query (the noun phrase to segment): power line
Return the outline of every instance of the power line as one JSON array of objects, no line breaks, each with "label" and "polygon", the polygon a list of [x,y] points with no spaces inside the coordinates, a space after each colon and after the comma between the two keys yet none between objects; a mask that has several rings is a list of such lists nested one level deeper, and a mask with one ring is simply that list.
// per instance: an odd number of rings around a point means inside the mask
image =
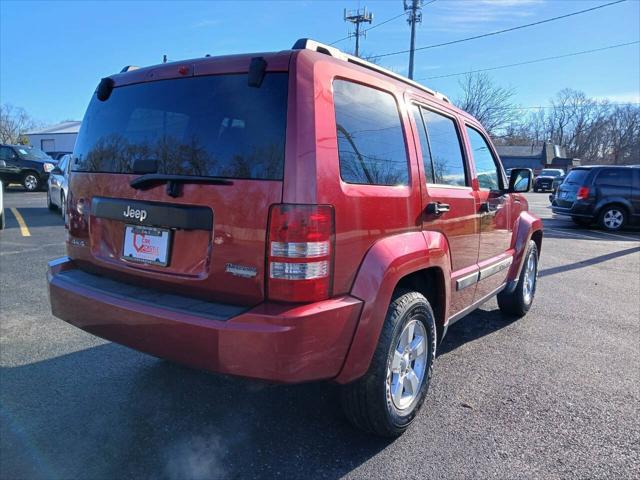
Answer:
[{"label": "power line", "polygon": [[[541,106],[535,106],[515,107],[511,107],[497,108],[503,110],[526,110],[549,109],[560,109],[575,108],[575,105],[545,105]],[[599,105],[614,106],[640,106],[640,102],[634,102],[612,103],[606,102],[606,98],[600,101]]]},{"label": "power line", "polygon": [[428,77],[425,77],[419,80],[437,79],[463,75],[468,74],[477,73],[525,65],[547,61],[557,59],[603,51],[636,44],[640,43],[640,41],[635,41],[589,50],[576,52],[560,55],[548,57],[540,58],[532,60],[510,64],[502,65],[488,68],[448,74]]},{"label": "power line", "polygon": [[[566,18],[597,10],[627,1],[628,0],[617,0],[612,2],[587,9],[582,10],[563,15],[550,18],[531,23],[505,29],[488,33],[465,38],[452,41],[439,43],[416,48],[415,51],[430,49],[469,41],[496,35],[513,31],[539,25]],[[374,56],[371,58],[381,58],[410,52],[410,50],[403,50]]]}]

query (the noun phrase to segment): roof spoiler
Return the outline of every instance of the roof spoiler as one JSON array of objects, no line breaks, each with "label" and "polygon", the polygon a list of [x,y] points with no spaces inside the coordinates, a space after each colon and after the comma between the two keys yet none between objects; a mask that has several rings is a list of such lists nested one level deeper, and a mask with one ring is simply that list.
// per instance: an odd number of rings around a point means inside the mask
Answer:
[{"label": "roof spoiler", "polygon": [[328,55],[337,59],[358,65],[380,73],[408,84],[429,94],[447,103],[451,103],[448,97],[438,92],[405,77],[380,66],[344,52],[334,47],[307,38],[303,38],[296,41],[291,49],[296,50],[309,50]]}]

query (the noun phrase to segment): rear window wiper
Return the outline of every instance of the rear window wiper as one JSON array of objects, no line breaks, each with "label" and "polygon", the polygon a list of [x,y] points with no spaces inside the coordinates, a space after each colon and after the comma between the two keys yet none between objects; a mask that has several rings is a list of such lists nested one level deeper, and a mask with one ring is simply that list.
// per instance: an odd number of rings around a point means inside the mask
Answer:
[{"label": "rear window wiper", "polygon": [[144,190],[163,183],[167,183],[167,194],[174,198],[179,196],[179,185],[187,183],[202,183],[220,185],[233,185],[233,181],[224,178],[204,176],[176,175],[152,173],[148,173],[134,179],[130,183],[130,187],[137,189]]}]

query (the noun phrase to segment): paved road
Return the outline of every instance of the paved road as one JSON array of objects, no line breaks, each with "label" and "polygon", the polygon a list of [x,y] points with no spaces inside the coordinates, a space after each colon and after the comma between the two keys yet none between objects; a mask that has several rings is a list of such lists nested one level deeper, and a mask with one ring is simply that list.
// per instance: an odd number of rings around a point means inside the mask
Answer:
[{"label": "paved road", "polygon": [[0,478],[70,478],[86,479],[143,478],[439,478],[631,478],[640,476],[640,245],[637,231],[612,234],[578,228],[566,220],[552,218],[544,194],[529,194],[532,210],[544,217],[547,231],[542,250],[540,281],[536,301],[527,317],[514,323],[501,317],[494,300],[452,327],[440,350],[431,391],[415,426],[397,441],[366,437],[343,422],[334,387],[322,384],[275,386],[212,375],[177,366],[96,338],[50,316],[45,285],[46,260],[63,255],[64,231],[60,217],[45,208],[45,194],[29,194],[16,190],[5,193],[6,206],[19,208],[32,236],[23,238],[13,215],[7,210],[8,229],[0,234]]}]

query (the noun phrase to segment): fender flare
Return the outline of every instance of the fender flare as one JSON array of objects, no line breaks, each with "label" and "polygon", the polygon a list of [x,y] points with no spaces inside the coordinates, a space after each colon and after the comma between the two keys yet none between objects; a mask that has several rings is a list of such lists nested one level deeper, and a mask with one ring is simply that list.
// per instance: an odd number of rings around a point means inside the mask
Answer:
[{"label": "fender flare", "polygon": [[[450,276],[451,265],[447,238],[440,232],[416,231],[385,237],[376,242],[367,253],[358,271],[350,294],[363,301],[363,308],[351,344],[341,371],[335,379],[336,383],[347,383],[360,377],[366,373],[374,354],[394,289],[402,278],[417,271],[432,267],[439,267],[445,275],[445,305],[448,306],[450,295],[450,282],[446,281]],[[445,319],[448,313],[445,306]]]},{"label": "fender flare", "polygon": [[625,207],[629,215],[633,211],[632,207],[631,202],[623,197],[613,196],[615,197],[607,197],[599,201],[596,205],[594,209],[594,216],[597,220],[603,208],[609,205],[614,204],[619,204]]},{"label": "fender flare", "polygon": [[[526,210],[520,213],[520,214],[514,225],[514,229],[511,248],[514,250],[514,260],[507,276],[507,284],[506,291],[511,292],[515,289],[520,273],[522,267],[527,246],[532,238],[535,232],[543,232],[543,221]],[[540,242],[539,254],[541,249],[541,244]]]}]

